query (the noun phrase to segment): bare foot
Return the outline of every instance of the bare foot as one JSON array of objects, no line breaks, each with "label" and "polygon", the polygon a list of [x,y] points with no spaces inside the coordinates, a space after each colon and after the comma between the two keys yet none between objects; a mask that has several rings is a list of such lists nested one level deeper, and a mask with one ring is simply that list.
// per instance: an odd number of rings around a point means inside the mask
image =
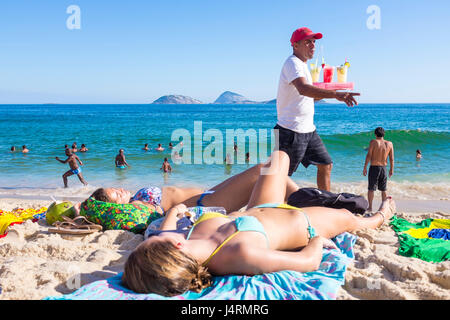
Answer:
[{"label": "bare foot", "polygon": [[382,201],[382,202],[378,211],[377,212],[377,213],[382,215],[384,219],[384,223],[385,221],[389,221],[396,211],[396,205],[394,200],[389,195],[386,200]]}]

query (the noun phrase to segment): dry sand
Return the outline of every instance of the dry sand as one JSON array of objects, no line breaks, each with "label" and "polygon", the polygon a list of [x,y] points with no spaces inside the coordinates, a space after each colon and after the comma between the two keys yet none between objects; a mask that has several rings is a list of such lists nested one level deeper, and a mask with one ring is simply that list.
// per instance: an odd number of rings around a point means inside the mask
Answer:
[{"label": "dry sand", "polygon": [[[0,240],[0,299],[36,299],[70,293],[85,284],[98,280],[108,278],[122,271],[124,262],[131,251],[142,241],[144,237],[129,232],[112,230],[84,236],[61,235],[48,233],[48,225],[42,220],[36,223],[30,221],[10,227],[8,235]],[[398,255],[398,240],[393,230],[386,225],[377,230],[357,231],[358,238],[355,248],[356,259],[348,268],[345,285],[339,290],[338,299],[348,300],[359,299],[450,299],[450,261],[439,263],[431,263]],[[15,208],[37,208],[48,206],[51,202],[40,200],[0,199],[0,209],[11,210]],[[404,213],[398,205],[399,216],[413,222],[417,222],[425,218],[449,218],[448,211],[412,212]]]}]

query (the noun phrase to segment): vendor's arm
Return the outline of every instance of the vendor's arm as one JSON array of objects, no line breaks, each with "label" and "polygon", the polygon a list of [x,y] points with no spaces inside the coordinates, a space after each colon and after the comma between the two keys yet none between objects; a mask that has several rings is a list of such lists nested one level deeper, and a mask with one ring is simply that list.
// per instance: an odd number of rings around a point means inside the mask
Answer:
[{"label": "vendor's arm", "polygon": [[318,100],[325,99],[336,99],[345,103],[349,106],[357,105],[358,104],[354,97],[360,95],[359,93],[351,92],[336,92],[338,91],[324,89],[308,84],[305,77],[300,77],[293,80],[292,82],[298,91],[301,95],[310,97]]},{"label": "vendor's arm", "polygon": [[175,230],[177,221],[182,217],[187,210],[187,209],[186,205],[182,204],[178,204],[170,209],[166,214],[165,218],[161,224],[160,228],[158,229],[163,230]]}]

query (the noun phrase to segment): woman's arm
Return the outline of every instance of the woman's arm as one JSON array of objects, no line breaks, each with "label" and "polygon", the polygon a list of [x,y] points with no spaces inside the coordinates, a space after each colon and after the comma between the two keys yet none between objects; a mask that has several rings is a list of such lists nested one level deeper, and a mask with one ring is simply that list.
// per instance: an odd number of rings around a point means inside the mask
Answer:
[{"label": "woman's arm", "polygon": [[308,272],[317,270],[321,262],[325,238],[316,235],[301,251],[296,252],[275,250],[257,247],[247,244],[240,244],[236,247],[230,248],[229,257],[222,256],[222,259],[218,260],[212,265],[210,263],[210,268],[213,273],[218,275],[235,274],[253,275],[258,274],[274,272],[285,270],[291,270],[301,272]]},{"label": "woman's arm", "polygon": [[165,218],[161,224],[159,230],[175,230],[176,228],[176,224],[177,222],[187,210],[187,206],[183,204],[179,204],[170,209],[166,214]]}]

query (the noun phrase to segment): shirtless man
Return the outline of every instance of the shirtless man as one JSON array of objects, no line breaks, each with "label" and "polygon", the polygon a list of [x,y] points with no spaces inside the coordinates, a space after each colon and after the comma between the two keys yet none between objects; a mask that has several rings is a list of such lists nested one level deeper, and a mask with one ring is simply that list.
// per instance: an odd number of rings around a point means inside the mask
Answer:
[{"label": "shirtless man", "polygon": [[160,169],[164,171],[162,172],[168,173],[166,172],[171,172],[172,170],[172,168],[168,160],[168,158],[164,158],[164,161],[161,168]]},{"label": "shirtless man", "polygon": [[124,150],[122,149],[120,149],[118,154],[115,159],[115,163],[116,167],[121,168],[121,169],[125,168],[125,166],[129,167],[129,165],[126,161],[125,159]]},{"label": "shirtless man", "polygon": [[29,151],[29,149],[25,146],[27,145],[23,145],[22,148],[22,153],[28,153]]},{"label": "shirtless man", "polygon": [[378,188],[382,193],[382,201],[387,200],[387,174],[386,169],[387,163],[387,159],[389,156],[390,163],[389,178],[393,175],[394,167],[394,152],[393,143],[384,139],[385,130],[381,127],[377,127],[374,132],[377,139],[371,140],[364,164],[363,175],[367,176],[367,166],[370,161],[370,165],[368,179],[368,198],[369,206],[368,211],[372,212],[372,204],[374,196],[374,191]]},{"label": "shirtless man", "polygon": [[76,174],[82,184],[87,185],[87,182],[85,181],[81,172],[81,168],[78,166],[78,162],[82,167],[83,164],[79,157],[73,153],[72,152],[68,147],[66,150],[65,148],[65,153],[68,157],[66,160],[62,160],[58,158],[60,157],[55,157],[59,162],[64,163],[68,163],[70,168],[70,170],[69,170],[63,174],[63,178],[64,186],[66,189],[68,186],[68,181],[67,177]]}]

